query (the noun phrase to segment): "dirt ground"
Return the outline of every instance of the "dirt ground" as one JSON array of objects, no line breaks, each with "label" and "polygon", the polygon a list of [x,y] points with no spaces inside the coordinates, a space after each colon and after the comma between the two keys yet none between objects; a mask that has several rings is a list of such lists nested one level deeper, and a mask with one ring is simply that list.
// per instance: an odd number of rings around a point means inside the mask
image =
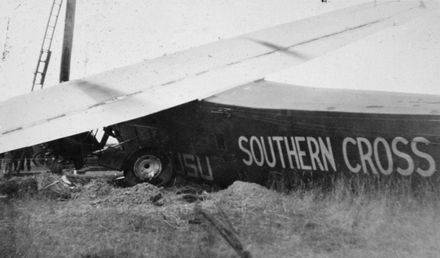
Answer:
[{"label": "dirt ground", "polygon": [[[122,180],[114,180],[118,174],[100,172],[100,178],[90,174],[67,178],[72,184],[63,183],[62,177],[49,174],[34,175],[26,178],[37,183],[29,184],[20,191],[5,193],[5,188],[0,189],[4,198],[0,198],[0,253],[5,257],[240,257],[438,257],[440,253],[439,199],[437,194],[429,193],[419,196],[404,193],[397,196],[386,191],[381,192],[361,191],[354,193],[341,183],[328,191],[317,189],[298,189],[282,194],[256,184],[237,181],[226,189],[180,181],[171,187],[161,188],[148,184],[142,184],[132,187],[125,187]],[[19,185],[25,178],[15,179]]]}]

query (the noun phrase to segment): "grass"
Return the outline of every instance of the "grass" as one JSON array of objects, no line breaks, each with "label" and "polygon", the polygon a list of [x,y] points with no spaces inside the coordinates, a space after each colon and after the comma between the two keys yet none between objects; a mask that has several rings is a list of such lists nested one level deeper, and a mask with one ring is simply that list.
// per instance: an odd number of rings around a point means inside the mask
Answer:
[{"label": "grass", "polygon": [[[210,193],[203,192],[198,205],[215,216],[226,216],[237,232],[245,249],[256,257],[440,257],[440,224],[439,195],[433,187],[415,191],[404,185],[372,185],[337,180],[331,188],[324,190],[318,187],[296,189],[286,193],[274,192],[256,184],[237,182],[226,189]],[[96,180],[84,186],[69,200],[59,201],[39,196],[20,198],[3,202],[0,206],[0,253],[6,257],[199,257],[235,257],[236,255],[210,224],[194,212],[195,203],[189,203],[182,198],[183,188],[160,189],[150,185],[141,185],[131,188],[116,188],[103,181]],[[152,201],[160,194],[160,203]]]}]

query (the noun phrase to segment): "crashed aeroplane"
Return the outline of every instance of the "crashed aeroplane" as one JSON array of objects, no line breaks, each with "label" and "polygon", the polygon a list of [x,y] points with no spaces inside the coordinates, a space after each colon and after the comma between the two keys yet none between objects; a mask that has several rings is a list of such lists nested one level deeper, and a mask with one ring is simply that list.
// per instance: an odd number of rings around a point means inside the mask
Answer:
[{"label": "crashed aeroplane", "polygon": [[114,137],[120,142],[118,147],[102,152],[102,164],[114,169],[124,170],[126,177],[131,184],[143,181],[164,184],[170,181],[176,173],[225,186],[238,179],[264,184],[269,178],[289,175],[310,174],[317,175],[342,173],[389,177],[411,177],[436,179],[440,156],[439,111],[440,96],[430,95],[311,88],[277,83],[263,80],[267,74],[300,64],[391,26],[396,26],[428,14],[434,10],[434,2],[427,2],[421,6],[418,0],[380,4],[365,4],[282,25],[196,48],[78,80],[73,80],[54,87],[10,99],[0,103],[0,152],[34,145],[89,131],[95,128],[105,127],[106,135]]}]

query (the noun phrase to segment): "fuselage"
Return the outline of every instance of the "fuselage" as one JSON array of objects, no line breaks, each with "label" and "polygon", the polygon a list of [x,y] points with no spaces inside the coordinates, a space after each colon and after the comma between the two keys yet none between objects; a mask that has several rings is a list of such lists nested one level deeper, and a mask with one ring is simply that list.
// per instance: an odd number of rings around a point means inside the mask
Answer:
[{"label": "fuselage", "polygon": [[[221,185],[227,185],[238,179],[264,184],[276,177],[295,177],[299,175],[315,177],[330,176],[363,176],[381,178],[414,178],[424,180],[437,181],[440,162],[440,117],[436,114],[426,114],[422,112],[411,114],[375,111],[375,106],[371,105],[371,112],[348,112],[337,110],[317,108],[308,110],[279,107],[282,95],[274,108],[265,107],[263,102],[250,107],[249,102],[243,101],[244,106],[232,105],[220,97],[201,101],[193,102],[146,117],[120,124],[117,127],[124,139],[137,139],[127,142],[124,147],[129,153],[143,147],[165,149],[171,155],[175,172],[192,178],[215,183]],[[390,98],[390,103],[397,101]],[[378,100],[376,108],[381,104]]]}]

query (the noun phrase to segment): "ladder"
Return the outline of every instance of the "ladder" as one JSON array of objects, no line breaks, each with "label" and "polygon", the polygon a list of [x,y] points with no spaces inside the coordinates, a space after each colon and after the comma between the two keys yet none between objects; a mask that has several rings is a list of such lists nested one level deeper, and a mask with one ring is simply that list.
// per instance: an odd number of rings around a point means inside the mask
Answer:
[{"label": "ladder", "polygon": [[39,56],[36,68],[33,79],[31,91],[34,91],[35,87],[38,86],[42,89],[44,84],[45,78],[49,63],[51,55],[51,47],[54,34],[59,15],[61,7],[63,0],[54,0],[52,4],[50,13],[48,21],[46,27],[43,40],[41,47]]}]

